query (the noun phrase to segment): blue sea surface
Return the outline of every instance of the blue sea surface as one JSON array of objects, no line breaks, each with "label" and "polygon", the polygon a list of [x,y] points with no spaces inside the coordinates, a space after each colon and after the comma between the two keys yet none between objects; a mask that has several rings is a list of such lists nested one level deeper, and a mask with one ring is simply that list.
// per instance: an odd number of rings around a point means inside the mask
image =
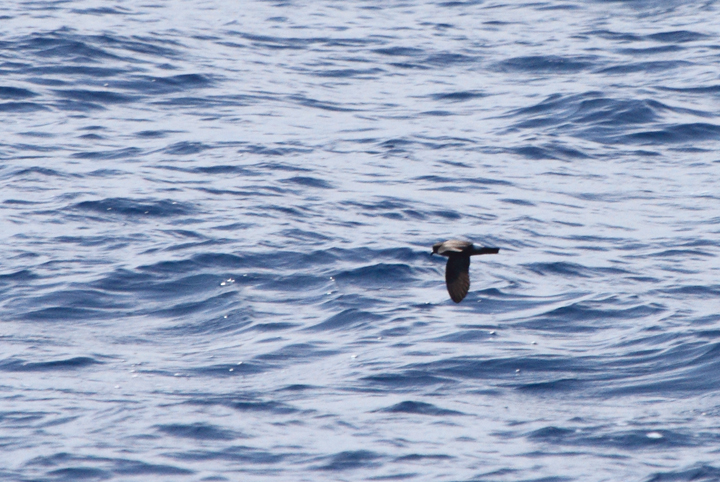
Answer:
[{"label": "blue sea surface", "polygon": [[[719,481],[720,473],[720,4],[716,1],[635,0],[631,1],[551,0],[537,2],[328,0],[162,1],[30,0],[0,5],[0,481],[332,481],[379,480],[507,482],[516,481]],[[470,293],[460,305],[450,301],[444,282],[445,258],[430,255],[432,244],[455,237],[502,248],[499,254],[472,258]]]}]

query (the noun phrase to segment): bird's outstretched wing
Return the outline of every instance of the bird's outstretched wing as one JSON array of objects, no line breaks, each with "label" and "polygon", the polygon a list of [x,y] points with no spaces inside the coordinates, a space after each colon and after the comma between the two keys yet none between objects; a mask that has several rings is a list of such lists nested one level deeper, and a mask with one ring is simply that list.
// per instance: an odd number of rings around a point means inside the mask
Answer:
[{"label": "bird's outstretched wing", "polygon": [[446,280],[447,288],[451,298],[454,302],[459,303],[468,293],[470,285],[469,269],[470,263],[470,257],[466,255],[450,255],[446,267]]},{"label": "bird's outstretched wing", "polygon": [[473,247],[471,254],[472,255],[495,254],[499,253],[500,248],[482,247]]}]

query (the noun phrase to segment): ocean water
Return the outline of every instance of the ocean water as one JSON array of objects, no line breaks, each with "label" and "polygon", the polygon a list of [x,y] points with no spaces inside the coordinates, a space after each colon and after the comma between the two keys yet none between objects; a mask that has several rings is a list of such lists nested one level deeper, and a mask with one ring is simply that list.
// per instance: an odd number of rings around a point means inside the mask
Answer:
[{"label": "ocean water", "polygon": [[[714,1],[386,1],[51,1],[3,2],[0,20],[0,479],[10,481],[240,481],[401,480],[422,481],[720,481],[720,118],[720,5]],[[444,286],[444,258],[430,256],[432,243],[459,237],[502,249],[498,255],[472,258],[470,295],[460,304],[451,302]]]}]

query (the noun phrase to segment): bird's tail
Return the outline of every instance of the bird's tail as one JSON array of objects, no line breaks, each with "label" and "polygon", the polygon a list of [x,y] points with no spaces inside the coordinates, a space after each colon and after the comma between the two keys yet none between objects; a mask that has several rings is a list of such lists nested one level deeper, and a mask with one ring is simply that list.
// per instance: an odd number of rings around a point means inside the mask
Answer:
[{"label": "bird's tail", "polygon": [[473,247],[472,255],[494,254],[497,254],[501,248],[486,247]]}]

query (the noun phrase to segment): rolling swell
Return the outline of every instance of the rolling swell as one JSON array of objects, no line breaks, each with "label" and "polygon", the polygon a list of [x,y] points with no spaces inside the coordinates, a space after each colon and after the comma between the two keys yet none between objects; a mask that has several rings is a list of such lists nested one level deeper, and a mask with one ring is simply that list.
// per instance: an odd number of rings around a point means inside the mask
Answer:
[{"label": "rolling swell", "polygon": [[[562,2],[494,4],[472,1],[410,3],[352,2],[245,2],[242,7],[189,1],[179,8],[130,2],[101,8],[60,2],[8,3],[2,13],[0,89],[3,135],[0,141],[0,374],[0,477],[4,480],[276,480],[408,480],[681,481],[717,479],[718,368],[720,348],[716,186],[718,157],[717,5],[670,2]],[[460,305],[449,300],[444,284],[445,258],[429,255],[433,243],[458,236],[501,249],[498,255],[472,258],[470,293]]]}]

